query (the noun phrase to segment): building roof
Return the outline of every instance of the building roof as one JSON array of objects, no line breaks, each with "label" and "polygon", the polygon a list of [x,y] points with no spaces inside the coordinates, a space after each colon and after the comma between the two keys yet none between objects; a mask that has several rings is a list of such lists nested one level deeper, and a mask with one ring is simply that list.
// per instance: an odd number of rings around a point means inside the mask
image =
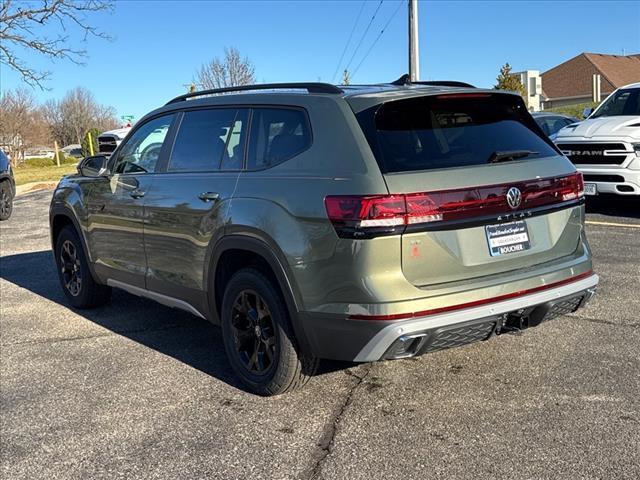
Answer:
[{"label": "building roof", "polygon": [[583,53],[541,74],[543,94],[549,100],[566,98],[590,96],[592,87],[592,74],[601,74],[601,90],[603,94],[608,93],[628,84],[640,81],[640,54],[624,55],[611,55],[592,53]]},{"label": "building roof", "polygon": [[617,88],[640,81],[640,54],[624,56],[586,53],[584,54],[596,67],[602,76],[606,78],[609,82]]}]

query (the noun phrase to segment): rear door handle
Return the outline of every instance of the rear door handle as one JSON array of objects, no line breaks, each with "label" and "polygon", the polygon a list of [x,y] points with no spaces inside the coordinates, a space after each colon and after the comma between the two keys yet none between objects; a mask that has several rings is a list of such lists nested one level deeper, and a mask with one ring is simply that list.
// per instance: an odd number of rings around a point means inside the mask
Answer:
[{"label": "rear door handle", "polygon": [[201,200],[205,202],[217,201],[219,198],[219,194],[216,192],[204,192],[200,194],[199,193],[198,198]]},{"label": "rear door handle", "polygon": [[136,188],[137,189],[132,190],[129,195],[134,199],[138,199],[144,197],[144,196],[146,192],[140,190]]}]

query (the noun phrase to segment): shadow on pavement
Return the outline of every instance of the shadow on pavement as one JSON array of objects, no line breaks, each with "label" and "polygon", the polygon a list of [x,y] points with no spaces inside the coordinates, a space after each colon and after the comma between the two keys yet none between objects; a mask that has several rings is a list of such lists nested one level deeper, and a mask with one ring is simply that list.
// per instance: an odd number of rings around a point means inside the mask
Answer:
[{"label": "shadow on pavement", "polygon": [[606,216],[625,217],[635,219],[640,219],[640,198],[636,198],[628,196],[614,195],[601,195],[594,197],[587,197],[586,202],[586,209],[587,213],[606,215]]},{"label": "shadow on pavement", "polygon": [[[220,330],[208,322],[185,312],[160,305],[155,302],[114,289],[112,300],[109,304],[95,309],[73,311],[90,321],[115,333],[169,356],[241,390],[246,390],[236,378],[228,363],[222,341]],[[0,257],[0,278],[28,290],[33,293],[70,309],[59,284],[51,251],[47,250]],[[318,375],[333,372],[353,365],[340,362],[323,362],[322,368]]]}]

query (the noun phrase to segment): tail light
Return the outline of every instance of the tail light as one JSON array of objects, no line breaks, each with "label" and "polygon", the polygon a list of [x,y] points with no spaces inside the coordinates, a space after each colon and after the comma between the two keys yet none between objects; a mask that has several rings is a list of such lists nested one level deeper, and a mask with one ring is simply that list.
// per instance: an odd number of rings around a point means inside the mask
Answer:
[{"label": "tail light", "polygon": [[449,100],[462,99],[483,98],[488,98],[493,94],[487,93],[450,93],[448,94],[437,95],[436,98],[439,100]]},{"label": "tail light", "polygon": [[[477,218],[514,214],[523,210],[549,206],[579,199],[585,194],[582,173],[576,172],[566,176],[503,184],[423,193],[366,196],[327,196],[324,201],[328,216],[334,226],[339,237],[362,239],[385,235],[399,234],[442,222],[471,220]],[[515,208],[510,207],[507,201],[507,191],[513,187],[519,188],[521,195],[520,205]]]}]

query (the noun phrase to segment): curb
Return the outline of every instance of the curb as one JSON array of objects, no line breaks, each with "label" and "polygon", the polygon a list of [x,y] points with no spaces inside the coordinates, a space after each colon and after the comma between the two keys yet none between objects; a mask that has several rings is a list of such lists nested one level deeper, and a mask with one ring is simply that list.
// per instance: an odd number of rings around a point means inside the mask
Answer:
[{"label": "curb", "polygon": [[17,197],[21,195],[38,191],[43,190],[53,190],[59,182],[55,182],[31,182],[24,184],[16,186],[16,191],[15,196]]}]

